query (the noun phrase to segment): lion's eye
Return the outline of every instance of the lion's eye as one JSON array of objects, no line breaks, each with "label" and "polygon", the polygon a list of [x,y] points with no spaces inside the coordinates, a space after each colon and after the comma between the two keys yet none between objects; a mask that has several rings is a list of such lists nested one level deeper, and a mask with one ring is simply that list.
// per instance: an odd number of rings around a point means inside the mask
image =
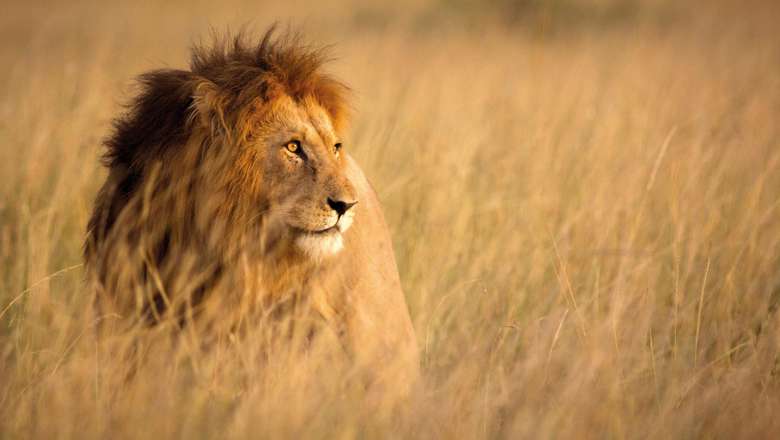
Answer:
[{"label": "lion's eye", "polygon": [[338,155],[342,147],[342,143],[339,142],[334,145],[335,153]]},{"label": "lion's eye", "polygon": [[286,148],[289,152],[294,153],[298,153],[300,149],[301,145],[300,142],[301,141],[293,140],[286,144]]}]

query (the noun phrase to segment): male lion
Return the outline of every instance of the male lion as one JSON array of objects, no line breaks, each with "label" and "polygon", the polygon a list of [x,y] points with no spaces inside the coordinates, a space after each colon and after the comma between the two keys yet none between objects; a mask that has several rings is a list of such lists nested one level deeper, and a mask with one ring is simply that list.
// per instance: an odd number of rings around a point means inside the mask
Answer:
[{"label": "male lion", "polygon": [[416,341],[399,279],[390,239],[377,196],[356,162],[350,157],[342,143],[348,117],[347,87],[323,72],[323,51],[310,49],[293,36],[274,37],[272,28],[256,46],[240,36],[215,42],[211,48],[194,47],[189,70],[155,70],[140,76],[140,91],[125,114],[115,120],[113,133],[106,142],[108,177],[98,195],[89,224],[85,250],[85,263],[97,286],[97,304],[101,313],[118,315],[138,328],[167,322],[178,328],[219,329],[234,332],[251,325],[272,325],[291,310],[303,310],[320,326],[307,327],[306,337],[311,339],[315,328],[330,330],[351,359],[362,359],[374,365],[400,359],[416,375],[417,361]]}]

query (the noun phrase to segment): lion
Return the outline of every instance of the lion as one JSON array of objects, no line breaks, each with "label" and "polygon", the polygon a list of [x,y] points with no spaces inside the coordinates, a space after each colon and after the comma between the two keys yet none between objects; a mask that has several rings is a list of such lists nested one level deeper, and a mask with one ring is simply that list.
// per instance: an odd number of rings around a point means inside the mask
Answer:
[{"label": "lion", "polygon": [[154,326],[166,322],[177,327],[221,328],[234,333],[242,326],[275,325],[275,317],[304,309],[318,326],[306,326],[306,339],[319,328],[332,333],[348,356],[378,366],[394,359],[407,366],[409,377],[417,376],[418,360],[416,338],[401,285],[389,233],[378,197],[345,142],[350,110],[348,86],[323,71],[326,52],[301,43],[300,37],[290,33],[278,37],[271,27],[255,45],[243,34],[192,47],[190,70],[161,69],[140,75],[139,91],[124,113],[115,119],[104,157],[108,175],[96,198],[88,227],[84,253],[85,265],[97,288],[96,304],[101,313],[116,315],[132,326]]}]

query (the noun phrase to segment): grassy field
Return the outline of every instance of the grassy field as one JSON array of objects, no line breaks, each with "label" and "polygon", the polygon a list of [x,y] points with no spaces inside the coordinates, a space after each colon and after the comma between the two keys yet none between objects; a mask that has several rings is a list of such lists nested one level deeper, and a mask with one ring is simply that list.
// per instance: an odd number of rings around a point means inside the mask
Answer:
[{"label": "grassy field", "polygon": [[[398,1],[387,4],[343,1],[325,6],[315,2],[175,2],[116,5],[82,2],[6,4],[0,18],[0,353],[0,438],[769,438],[780,436],[780,101],[780,7],[768,2],[586,1]],[[259,32],[275,19],[296,24],[311,41],[334,44],[331,70],[354,88],[356,116],[347,147],[362,165],[381,197],[393,235],[400,272],[422,353],[423,380],[406,400],[366,405],[364,393],[348,379],[279,358],[267,366],[251,362],[251,347],[226,345],[212,354],[179,353],[154,359],[130,380],[123,380],[119,360],[96,357],[80,254],[91,203],[105,173],[97,161],[112,118],[132,94],[132,77],[151,68],[186,66],[190,42],[209,37],[209,29],[249,25]]]}]

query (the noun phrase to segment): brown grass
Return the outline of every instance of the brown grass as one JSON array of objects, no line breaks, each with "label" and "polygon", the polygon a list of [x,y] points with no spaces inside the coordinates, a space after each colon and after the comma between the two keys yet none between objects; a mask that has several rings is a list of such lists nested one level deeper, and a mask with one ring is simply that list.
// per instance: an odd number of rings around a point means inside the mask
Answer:
[{"label": "brown grass", "polygon": [[[780,41],[777,37],[778,8],[769,2],[680,4],[660,0],[616,1],[496,2],[491,10],[471,1],[409,3],[403,13],[386,5],[342,2],[339,7],[300,3],[280,7],[252,2],[106,6],[101,3],[15,4],[0,16],[0,383],[0,438],[334,438],[527,438],[692,438],[770,438],[780,434],[780,234]],[[312,40],[337,43],[334,72],[359,93],[349,147],[376,185],[391,225],[402,279],[422,350],[424,381],[407,400],[365,404],[364,391],[348,376],[330,373],[326,360],[284,357],[260,363],[251,343],[226,343],[206,354],[183,348],[149,355],[147,364],[129,379],[120,359],[98,356],[86,311],[90,297],[83,286],[80,253],[91,202],[103,175],[97,158],[111,118],[129,95],[130,78],[150,68],[185,66],[190,39],[208,35],[208,25],[237,27],[252,19],[260,30],[269,20],[294,18]]]}]

